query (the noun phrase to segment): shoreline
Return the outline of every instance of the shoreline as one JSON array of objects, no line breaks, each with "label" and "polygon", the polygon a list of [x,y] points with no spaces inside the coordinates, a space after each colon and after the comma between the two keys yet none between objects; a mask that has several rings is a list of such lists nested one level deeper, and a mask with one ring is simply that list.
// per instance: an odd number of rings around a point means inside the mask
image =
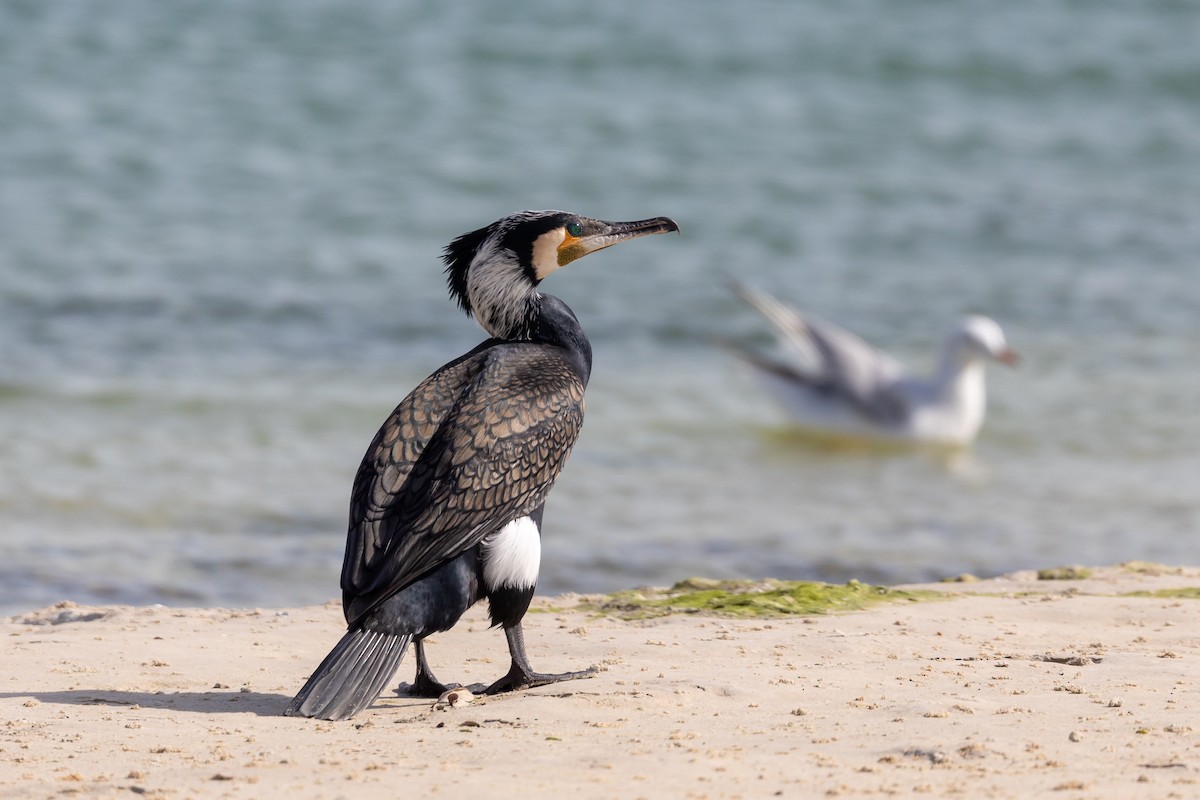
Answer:
[{"label": "shoreline", "polygon": [[[283,708],[343,630],[339,603],[293,609],[196,609],[62,604],[2,619],[7,677],[0,692],[0,797],[89,796],[308,798],[373,797],[401,791],[425,795],[557,798],[566,790],[584,798],[948,796],[1103,798],[1194,796],[1200,787],[1200,627],[1195,616],[1200,568],[1129,565],[1091,569],[1090,577],[1041,581],[1033,570],[985,580],[894,587],[937,594],[935,599],[885,601],[860,610],[811,616],[739,618],[684,613],[630,620],[595,613],[596,596],[539,597],[526,623],[530,661],[545,672],[600,666],[597,677],[438,708],[433,701],[396,696],[391,688],[355,719],[337,723],[282,717]],[[508,669],[504,638],[477,605],[453,631],[428,638],[432,668],[443,680],[488,684]],[[412,679],[411,652],[390,687]]]}]

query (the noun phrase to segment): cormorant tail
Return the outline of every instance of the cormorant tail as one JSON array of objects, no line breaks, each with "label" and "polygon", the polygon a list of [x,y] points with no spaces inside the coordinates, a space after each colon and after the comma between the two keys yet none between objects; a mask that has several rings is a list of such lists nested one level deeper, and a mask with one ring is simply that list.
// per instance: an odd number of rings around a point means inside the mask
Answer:
[{"label": "cormorant tail", "polygon": [[356,629],[348,631],[321,663],[285,711],[285,715],[313,717],[329,720],[343,720],[353,716],[372,703],[396,672],[412,636]]}]

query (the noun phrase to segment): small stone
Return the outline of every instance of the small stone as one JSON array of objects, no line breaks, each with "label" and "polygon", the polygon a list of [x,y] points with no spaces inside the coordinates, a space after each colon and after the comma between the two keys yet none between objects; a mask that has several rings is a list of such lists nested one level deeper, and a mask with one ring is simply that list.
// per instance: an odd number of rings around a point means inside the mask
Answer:
[{"label": "small stone", "polygon": [[1074,742],[1080,742],[1083,738],[1079,731],[1072,731],[1069,735],[1069,741]]}]

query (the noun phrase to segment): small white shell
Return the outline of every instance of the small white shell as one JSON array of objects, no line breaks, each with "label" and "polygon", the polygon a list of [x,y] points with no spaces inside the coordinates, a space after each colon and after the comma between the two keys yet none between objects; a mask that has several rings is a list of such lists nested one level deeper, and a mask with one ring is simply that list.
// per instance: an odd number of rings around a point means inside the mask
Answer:
[{"label": "small white shell", "polygon": [[467,705],[473,702],[475,696],[467,688],[459,688],[451,689],[442,694],[434,704],[433,709],[442,711]]}]

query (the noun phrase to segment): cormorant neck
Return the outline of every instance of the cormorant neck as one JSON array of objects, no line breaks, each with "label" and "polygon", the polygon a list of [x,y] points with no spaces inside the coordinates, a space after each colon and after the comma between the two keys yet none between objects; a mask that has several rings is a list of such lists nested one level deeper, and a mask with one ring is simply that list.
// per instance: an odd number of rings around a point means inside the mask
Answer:
[{"label": "cormorant neck", "polygon": [[521,266],[514,260],[490,255],[480,261],[478,255],[465,283],[465,295],[460,298],[460,304],[473,315],[488,334],[495,338],[509,340],[528,339],[539,310],[541,296],[537,291],[535,282],[525,275]]},{"label": "cormorant neck", "polygon": [[567,354],[580,379],[585,386],[588,382],[592,366],[592,348],[576,316],[566,303],[552,295],[535,293],[537,302],[537,312],[528,340],[562,348]]}]

